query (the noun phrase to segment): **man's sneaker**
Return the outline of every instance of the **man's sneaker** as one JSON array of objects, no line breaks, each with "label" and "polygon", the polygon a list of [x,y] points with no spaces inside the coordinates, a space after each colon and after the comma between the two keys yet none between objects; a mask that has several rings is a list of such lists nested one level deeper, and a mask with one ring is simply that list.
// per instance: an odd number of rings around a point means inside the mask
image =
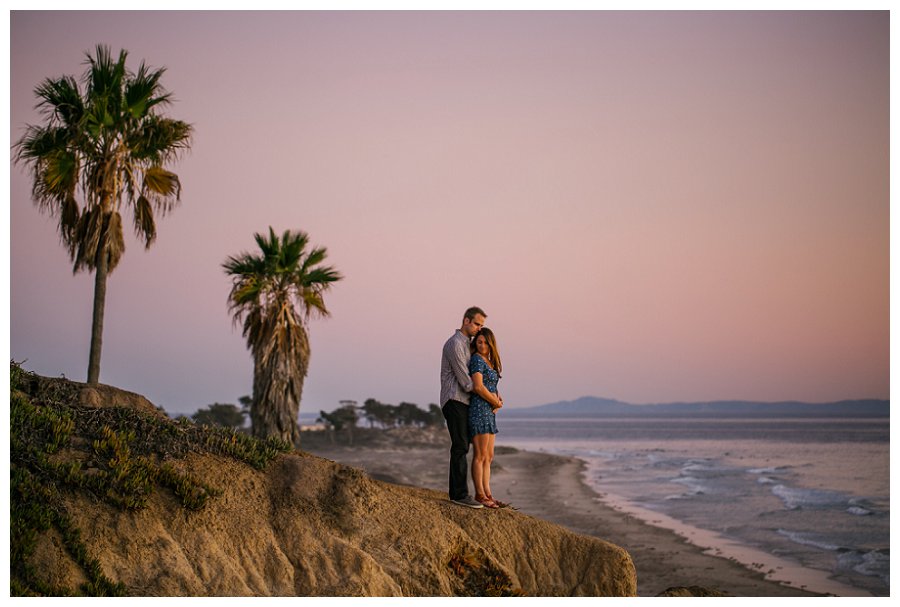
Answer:
[{"label": "man's sneaker", "polygon": [[454,500],[450,500],[456,504],[473,508],[483,508],[484,506],[470,496],[467,495],[463,498]]}]

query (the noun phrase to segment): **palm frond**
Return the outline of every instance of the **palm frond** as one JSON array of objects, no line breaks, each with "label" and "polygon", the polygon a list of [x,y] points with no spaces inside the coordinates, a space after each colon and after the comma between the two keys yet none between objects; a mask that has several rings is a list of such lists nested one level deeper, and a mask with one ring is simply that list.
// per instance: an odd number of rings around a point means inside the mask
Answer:
[{"label": "palm frond", "polygon": [[326,317],[330,316],[330,312],[326,308],[322,291],[317,289],[306,289],[301,295],[302,307],[305,318],[309,319],[313,317]]},{"label": "palm frond", "polygon": [[264,282],[252,276],[234,285],[231,300],[236,311],[243,311],[249,306],[263,308],[259,301],[264,292]]},{"label": "palm frond", "polygon": [[282,256],[284,260],[283,266],[287,269],[295,270],[300,262],[306,247],[309,241],[309,237],[305,232],[299,231],[285,231],[282,237]]},{"label": "palm frond", "polygon": [[73,147],[72,142],[72,134],[69,128],[52,125],[43,127],[28,125],[25,134],[14,146],[16,153],[15,158],[17,162],[24,162],[41,161],[45,155],[56,153],[60,150],[67,150]]},{"label": "palm frond", "polygon": [[227,275],[236,275],[244,273],[243,269],[245,266],[245,259],[246,253],[239,256],[230,256],[221,264]]},{"label": "palm frond", "polygon": [[120,50],[118,59],[114,61],[110,47],[98,43],[94,55],[86,54],[86,62],[89,66],[89,70],[85,74],[88,96],[95,99],[106,99],[111,107],[121,106],[122,92],[122,85],[126,77],[126,61],[128,53],[125,49]]},{"label": "palm frond", "polygon": [[109,272],[112,272],[117,266],[124,254],[125,248],[124,232],[123,228],[121,215],[117,212],[108,214],[106,224],[106,250],[108,257],[108,266]]},{"label": "palm frond", "polygon": [[306,274],[309,270],[311,268],[323,262],[327,256],[327,250],[323,247],[319,247],[313,249],[304,259],[299,269],[299,273],[301,276]]},{"label": "palm frond", "polygon": [[77,83],[72,76],[64,76],[59,78],[48,78],[38,85],[34,91],[39,101],[35,108],[45,115],[51,123],[60,123],[69,127],[76,126],[84,114],[84,104]]},{"label": "palm frond", "polygon": [[74,264],[74,274],[83,269],[95,270],[99,261],[99,248],[101,242],[105,242],[104,252],[110,273],[117,266],[125,251],[125,244],[120,213],[114,212],[104,212],[98,205],[88,209],[80,218],[73,232],[74,236],[70,251]]},{"label": "palm frond", "polygon": [[117,209],[120,198],[117,194],[115,186],[117,174],[115,160],[107,155],[89,159],[84,168],[82,179],[87,201],[87,206],[102,205],[107,212]]},{"label": "palm frond", "polygon": [[151,245],[155,240],[157,235],[155,219],[153,215],[153,210],[150,202],[145,196],[139,196],[134,205],[133,212],[133,217],[135,234],[145,242],[145,248],[149,249]]},{"label": "palm frond", "polygon": [[81,211],[74,196],[69,196],[63,202],[61,206],[59,224],[59,229],[61,237],[64,243],[71,243],[80,218]]},{"label": "palm frond", "polygon": [[153,164],[158,164],[176,156],[183,150],[189,149],[192,137],[193,127],[188,123],[151,114],[144,117],[139,127],[133,129],[128,132],[125,143],[134,158]]},{"label": "palm frond", "polygon": [[137,71],[126,83],[124,92],[125,108],[134,119],[140,119],[154,106],[168,103],[171,95],[161,88],[160,81],[166,69],[150,70],[143,61]]},{"label": "palm frond", "polygon": [[82,269],[95,269],[97,261],[97,252],[104,225],[102,210],[96,206],[87,209],[81,216],[74,230],[74,239],[71,244],[70,253],[74,263],[74,272],[76,273]]},{"label": "palm frond", "polygon": [[85,95],[87,99],[87,110],[84,117],[84,126],[94,139],[101,140],[106,145],[117,136],[121,123],[124,101],[123,87],[127,77],[126,63],[127,51],[121,49],[118,59],[114,61],[109,47],[97,45],[94,56],[87,54],[88,69],[85,74]]},{"label": "palm frond", "polygon": [[15,162],[26,164],[32,171],[32,198],[43,208],[55,212],[58,204],[65,201],[73,195],[78,182],[79,160],[75,151],[69,147],[68,129],[61,127],[49,127],[45,128],[29,126],[24,136],[15,145]]},{"label": "palm frond", "polygon": [[176,174],[158,165],[154,165],[144,171],[143,192],[141,197],[146,197],[153,202],[155,208],[164,214],[171,210],[180,199],[181,185],[179,178]]},{"label": "palm frond", "polygon": [[268,259],[273,257],[273,252],[278,248],[278,240],[273,230],[270,226],[268,241],[264,235],[259,233],[254,233],[254,238],[262,253],[264,258]]}]

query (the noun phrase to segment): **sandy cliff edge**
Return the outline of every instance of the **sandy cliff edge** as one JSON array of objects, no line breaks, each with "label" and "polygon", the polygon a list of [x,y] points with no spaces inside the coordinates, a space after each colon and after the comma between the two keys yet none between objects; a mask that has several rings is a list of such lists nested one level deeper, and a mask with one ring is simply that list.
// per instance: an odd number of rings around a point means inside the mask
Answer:
[{"label": "sandy cliff edge", "polygon": [[[306,454],[284,454],[264,473],[243,464],[212,456],[192,456],[185,464],[196,474],[225,491],[198,513],[182,509],[172,496],[159,491],[143,511],[125,512],[82,496],[71,496],[69,510],[83,534],[89,551],[97,556],[107,576],[126,585],[130,595],[159,596],[313,595],[318,596],[445,596],[478,594],[513,589],[532,596],[633,596],[636,590],[635,570],[627,552],[611,544],[571,532],[547,522],[508,510],[486,513],[452,505],[437,491],[396,486],[369,479],[358,470]],[[70,559],[49,536],[39,547],[33,559],[39,570],[48,572],[55,586],[76,587],[82,580]]]},{"label": "sandy cliff edge", "polygon": [[[263,471],[222,455],[194,452],[171,463],[222,492],[197,511],[186,510],[168,488],[156,489],[142,509],[127,512],[78,490],[65,493],[64,506],[73,524],[80,529],[84,545],[110,580],[123,583],[129,596],[292,596],[441,596],[522,594],[534,596],[635,596],[637,576],[629,554],[620,547],[511,510],[472,510],[451,504],[442,493],[433,490],[400,486],[372,479],[360,470],[298,451],[279,456]],[[63,545],[60,534],[53,529],[40,535],[29,561],[51,587],[77,589],[87,577]],[[104,403],[90,402],[93,407],[135,400],[109,386],[97,391]]]}]

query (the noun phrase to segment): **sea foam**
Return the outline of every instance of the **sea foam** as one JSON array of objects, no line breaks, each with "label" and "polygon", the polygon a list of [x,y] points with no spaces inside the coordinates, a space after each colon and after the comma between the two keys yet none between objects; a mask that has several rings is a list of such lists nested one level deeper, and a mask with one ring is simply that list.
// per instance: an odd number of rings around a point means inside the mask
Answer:
[{"label": "sea foam", "polygon": [[811,489],[789,487],[780,483],[772,488],[772,493],[781,499],[787,509],[792,510],[804,508],[812,508],[816,509],[836,507],[845,507],[848,503],[848,498],[844,495],[837,492]]}]

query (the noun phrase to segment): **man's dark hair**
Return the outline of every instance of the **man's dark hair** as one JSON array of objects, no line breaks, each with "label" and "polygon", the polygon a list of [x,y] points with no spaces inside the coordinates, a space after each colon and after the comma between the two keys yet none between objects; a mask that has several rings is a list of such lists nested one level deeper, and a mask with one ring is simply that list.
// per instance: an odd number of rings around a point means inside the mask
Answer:
[{"label": "man's dark hair", "polygon": [[476,315],[481,315],[486,318],[488,317],[481,308],[477,307],[471,307],[466,310],[464,317],[466,319],[473,320]]}]

